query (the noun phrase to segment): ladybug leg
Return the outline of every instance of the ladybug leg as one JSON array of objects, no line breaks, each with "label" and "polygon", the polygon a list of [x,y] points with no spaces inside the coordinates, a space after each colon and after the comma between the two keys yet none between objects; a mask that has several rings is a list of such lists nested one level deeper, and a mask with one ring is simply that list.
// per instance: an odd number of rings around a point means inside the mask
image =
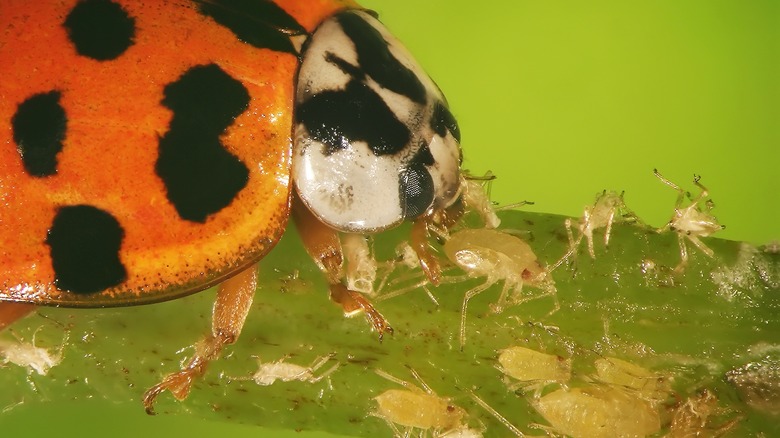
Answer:
[{"label": "ladybug leg", "polygon": [[224,346],[235,342],[241,331],[252,303],[257,284],[257,265],[252,266],[220,284],[212,311],[212,332],[195,345],[195,354],[180,371],[168,375],[162,381],[145,392],[143,399],[144,406],[148,414],[153,415],[154,411],[153,407],[156,397],[167,389],[180,401],[186,398],[194,381],[205,373],[208,363],[218,358]]},{"label": "ladybug leg", "polygon": [[438,258],[431,248],[429,242],[431,230],[440,238],[447,239],[449,235],[450,228],[454,226],[463,215],[466,207],[462,198],[461,198],[445,209],[432,211],[416,219],[413,223],[410,236],[410,244],[417,255],[422,269],[431,284],[437,286],[440,284],[442,275],[441,268]]},{"label": "ladybug leg", "polygon": [[421,268],[430,282],[430,283],[437,287],[441,281],[441,268],[438,260],[436,256],[431,250],[429,243],[429,231],[430,222],[427,216],[414,221],[411,231],[410,240],[410,245],[417,255],[419,259]]},{"label": "ladybug leg", "polygon": [[372,326],[379,334],[380,341],[386,331],[392,334],[393,330],[384,318],[361,293],[348,289],[343,283],[344,275],[342,267],[344,259],[338,232],[315,217],[296,195],[294,195],[292,212],[297,228],[308,253],[314,260],[325,275],[330,285],[330,296],[333,301],[341,305],[346,315],[351,316],[363,312]]},{"label": "ladybug leg", "polygon": [[0,302],[0,330],[1,330],[35,310],[36,306],[32,304],[11,302]]}]

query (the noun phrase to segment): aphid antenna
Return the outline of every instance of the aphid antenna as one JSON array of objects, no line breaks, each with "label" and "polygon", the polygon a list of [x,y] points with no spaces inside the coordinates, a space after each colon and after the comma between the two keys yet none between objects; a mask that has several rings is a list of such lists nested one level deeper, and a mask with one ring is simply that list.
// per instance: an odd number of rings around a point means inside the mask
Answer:
[{"label": "aphid antenna", "polygon": [[398,378],[388,373],[381,369],[376,368],[374,371],[379,376],[413,391],[422,392],[422,390],[417,386],[407,381]]},{"label": "aphid antenna", "polygon": [[659,179],[665,184],[679,192],[682,193],[683,191],[680,187],[660,174],[661,173],[655,167],[653,170],[654,175]]},{"label": "aphid antenna", "polygon": [[501,206],[498,206],[493,209],[496,211],[503,211],[512,209],[516,209],[527,205],[534,205],[535,203],[534,201],[530,201],[524,200],[522,201],[513,203]]},{"label": "aphid antenna", "polygon": [[435,393],[426,383],[415,369],[408,365],[404,365],[410,372],[415,379],[425,391],[429,394],[434,395]]},{"label": "aphid antenna", "polygon": [[483,400],[472,391],[467,389],[467,392],[472,398],[475,402],[492,415],[500,422],[512,432],[515,436],[520,437],[525,437],[525,434],[510,422],[502,415],[491,406]]},{"label": "aphid antenna", "polygon": [[508,229],[503,229],[499,230],[500,232],[514,236],[522,239],[533,240],[534,236],[532,231],[528,230],[516,229],[510,229],[506,228]]},{"label": "aphid antenna", "polygon": [[463,177],[467,180],[484,181],[489,182],[497,179],[497,176],[489,170],[483,175],[475,175],[467,170],[463,170]]}]

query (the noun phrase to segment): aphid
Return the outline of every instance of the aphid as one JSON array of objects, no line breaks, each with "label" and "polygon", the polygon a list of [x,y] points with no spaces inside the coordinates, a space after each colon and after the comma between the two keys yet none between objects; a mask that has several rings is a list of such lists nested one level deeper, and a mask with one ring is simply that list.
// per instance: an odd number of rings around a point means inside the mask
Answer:
[{"label": "aphid", "polygon": [[566,384],[571,377],[571,358],[566,359],[560,356],[544,353],[520,346],[514,346],[500,351],[498,359],[500,366],[496,366],[501,372],[519,381],[509,385],[511,391],[523,386],[525,390],[534,389],[536,396],[540,395],[541,391],[545,385],[552,383]]},{"label": "aphid", "polygon": [[[144,393],[144,406],[150,414],[157,396],[169,390],[178,400],[186,398],[192,385],[240,334],[257,286],[257,263],[277,244],[292,215],[307,251],[328,280],[330,296],[347,315],[363,314],[380,337],[393,328],[360,292],[347,287],[340,233],[370,234],[385,231],[407,221],[414,223],[409,240],[431,282],[439,283],[439,263],[428,246],[429,228],[449,228],[459,203],[461,153],[459,127],[440,89],[374,14],[350,0],[153,0],[3,0],[0,18],[0,220],[0,329],[39,306],[102,307],[137,305],[178,298],[219,284],[210,331],[195,347],[195,354],[180,368]],[[371,276],[362,266],[351,266],[352,285],[364,289]]]},{"label": "aphid", "polygon": [[[559,306],[556,295],[557,291],[548,271],[542,267],[530,246],[520,238],[502,231],[487,229],[464,229],[453,233],[444,245],[444,252],[449,260],[466,272],[465,276],[449,278],[448,282],[461,281],[470,278],[485,278],[485,282],[465,292],[461,313],[460,342],[462,348],[465,344],[467,307],[470,300],[498,282],[504,282],[499,299],[491,306],[492,312],[499,313],[508,305],[514,305],[551,295],[555,298],[555,306],[551,313],[556,312]],[[533,296],[522,296],[523,285],[532,286],[541,289],[543,293]]]},{"label": "aphid", "polygon": [[341,242],[345,260],[345,280],[348,289],[370,295],[375,295],[374,285],[377,275],[378,264],[376,259],[369,246],[367,236],[351,233],[346,233],[342,235]]},{"label": "aphid", "polygon": [[578,438],[644,437],[660,431],[661,427],[659,414],[648,402],[635,395],[608,385],[588,385],[588,386],[569,389],[560,389],[530,401],[532,405],[550,424],[554,432]]},{"label": "aphid", "polygon": [[[501,313],[506,306],[517,305],[531,300],[553,295],[555,302],[550,314],[558,310],[557,291],[548,270],[542,267],[530,246],[524,241],[515,235],[502,231],[484,228],[462,229],[452,233],[445,242],[443,249],[448,260],[463,270],[467,274],[446,276],[441,279],[441,283],[457,283],[476,278],[486,278],[483,283],[469,290],[465,293],[461,311],[461,323],[459,337],[461,348],[465,345],[466,335],[466,319],[468,302],[474,297],[500,281],[504,282],[499,299],[489,307],[495,313]],[[423,287],[434,302],[438,302],[426,287],[430,282],[426,279],[414,284],[380,295],[378,301],[389,299]],[[522,292],[524,284],[542,290],[541,294],[523,297]]]},{"label": "aphid", "polygon": [[688,249],[684,240],[688,240],[709,257],[714,257],[714,252],[700,240],[700,237],[707,237],[726,227],[719,224],[717,220],[710,212],[714,206],[711,200],[704,200],[708,195],[708,191],[700,182],[700,176],[694,175],[694,183],[701,191],[697,197],[692,198],[688,192],[691,203],[686,207],[681,206],[687,194],[680,187],[663,177],[655,168],[654,175],[668,186],[678,191],[674,214],[667,224],[657,230],[659,233],[669,230],[676,232],[678,237],[681,259],[680,263],[675,267],[675,272],[682,272],[688,262]]},{"label": "aphid", "polygon": [[[604,228],[604,246],[608,247],[613,224],[624,221],[636,220],[636,216],[627,208],[623,200],[624,192],[619,193],[612,191],[608,192],[604,190],[598,197],[592,206],[586,206],[581,217],[576,223],[570,218],[565,219],[570,248],[566,256],[575,255],[583,237],[587,240],[588,251],[591,257],[595,259],[595,253],[593,239],[593,232],[600,228]],[[575,240],[573,233],[575,227],[579,233]]]},{"label": "aphid", "polygon": [[723,436],[736,427],[741,420],[739,416],[726,420],[722,424],[714,425],[711,417],[716,416],[719,412],[717,396],[712,392],[705,389],[698,394],[687,399],[673,411],[671,424],[666,438],[685,438],[702,437],[715,438]]},{"label": "aphid", "polygon": [[463,202],[468,210],[476,212],[482,219],[486,228],[491,229],[497,228],[501,222],[496,213],[496,210],[493,203],[490,199],[488,186],[496,177],[490,172],[481,177],[466,175],[461,175],[461,197]]},{"label": "aphid", "polygon": [[[412,429],[417,429],[423,432],[429,432],[435,437],[482,437],[481,433],[468,427],[463,421],[466,413],[463,409],[451,403],[449,399],[438,396],[422,380],[414,370],[410,370],[424,389],[424,391],[412,383],[399,379],[381,370],[374,370],[378,375],[402,386],[407,389],[388,389],[373,399],[377,401],[377,410],[371,414],[385,420],[394,430],[396,436],[408,436]],[[403,434],[398,431],[396,425],[400,425],[407,430]]]},{"label": "aphid", "polygon": [[50,369],[59,364],[63,357],[63,350],[67,340],[67,335],[57,351],[35,346],[35,336],[33,336],[32,343],[27,343],[19,341],[16,342],[0,339],[0,358],[4,364],[10,363],[22,367],[35,372],[40,375],[46,375]]},{"label": "aphid", "polygon": [[267,386],[273,384],[278,380],[283,382],[298,381],[311,383],[315,383],[329,376],[339,368],[340,364],[338,362],[319,375],[315,375],[315,372],[333,358],[333,354],[316,358],[309,366],[303,366],[287,362],[283,358],[273,362],[264,363],[258,358],[258,369],[250,378],[233,378],[233,380],[245,380],[250,379],[255,381],[259,385]]},{"label": "aphid", "polygon": [[756,358],[741,366],[730,370],[726,373],[726,379],[737,391],[744,402],[753,409],[775,416],[780,416],[780,347],[774,344],[769,347],[769,351],[765,350],[766,346],[750,347],[754,352],[763,350],[767,353],[764,357]]},{"label": "aphid", "polygon": [[595,361],[596,373],[598,380],[604,383],[623,388],[634,392],[642,398],[649,401],[660,401],[666,398],[671,392],[670,383],[668,379],[642,367],[632,363],[617,358],[608,357],[604,358],[600,358]]}]

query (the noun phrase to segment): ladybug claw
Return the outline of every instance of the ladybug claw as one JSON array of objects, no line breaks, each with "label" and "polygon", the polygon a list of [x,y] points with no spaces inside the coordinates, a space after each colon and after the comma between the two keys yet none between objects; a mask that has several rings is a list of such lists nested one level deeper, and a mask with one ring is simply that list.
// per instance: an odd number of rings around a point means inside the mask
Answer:
[{"label": "ladybug claw", "polygon": [[210,336],[195,345],[196,353],[185,366],[179,371],[168,375],[159,383],[153,386],[144,393],[143,399],[143,403],[146,413],[150,415],[155,415],[154,407],[154,403],[157,397],[166,390],[170,391],[175,398],[180,401],[184,400],[188,396],[193,383],[198,378],[204,375],[209,361],[218,357],[224,345],[231,340],[219,335],[217,336]]},{"label": "ladybug claw", "polygon": [[148,389],[144,394],[143,399],[143,403],[146,413],[150,415],[156,415],[154,408],[154,403],[157,397],[162,393],[167,390],[179,401],[184,400],[189,394],[194,379],[202,375],[205,370],[205,362],[201,366],[195,365],[184,369],[178,372],[170,374],[164,378],[161,382]]},{"label": "ladybug claw", "polygon": [[180,401],[184,400],[189,394],[192,385],[195,379],[201,376],[205,372],[206,362],[197,357],[195,357],[186,368],[178,372],[170,374],[164,378],[161,382],[148,389],[144,394],[143,399],[143,403],[146,413],[150,415],[156,415],[154,408],[154,403],[157,397],[166,390],[170,391],[175,398]]},{"label": "ladybug claw", "polygon": [[351,316],[363,311],[367,319],[374,329],[378,332],[380,343],[385,332],[392,334],[393,330],[387,321],[373,306],[369,301],[358,292],[350,290],[341,284],[332,284],[330,290],[331,299],[342,306],[346,315]]}]

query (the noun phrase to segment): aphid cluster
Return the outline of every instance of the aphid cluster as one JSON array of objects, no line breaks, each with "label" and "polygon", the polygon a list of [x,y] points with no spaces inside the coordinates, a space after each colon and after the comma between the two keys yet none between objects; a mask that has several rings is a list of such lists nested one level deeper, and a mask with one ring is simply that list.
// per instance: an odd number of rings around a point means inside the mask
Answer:
[{"label": "aphid cluster", "polygon": [[[595,361],[596,374],[591,378],[572,382],[571,360],[558,356],[514,345],[501,351],[498,358],[498,369],[514,382],[507,380],[507,387],[511,392],[522,386],[530,404],[548,422],[549,426],[537,425],[551,433],[577,437],[649,436],[661,430],[660,405],[671,393],[667,379],[637,365],[615,358],[601,358]],[[496,411],[478,400],[479,403],[517,435],[517,428]],[[548,384],[556,384],[557,389],[543,393]]]},{"label": "aphid cluster", "polygon": [[[700,193],[695,197],[667,179],[654,168],[654,175],[665,184],[678,191],[673,216],[665,226],[655,229],[659,233],[670,231],[677,234],[681,260],[673,270],[678,273],[682,272],[687,264],[689,258],[686,240],[691,242],[708,257],[714,257],[714,252],[699,239],[703,237],[707,237],[724,228],[710,212],[715,204],[709,199],[705,199],[708,195],[708,191],[700,182],[700,176],[694,175],[694,184],[700,189]],[[604,246],[608,247],[614,224],[621,223],[629,223],[644,227],[646,226],[636,214],[625,205],[624,192],[604,191],[598,195],[593,204],[584,208],[583,215],[577,221],[567,217],[565,224],[569,241],[569,249],[563,257],[553,265],[554,268],[577,255],[579,246],[584,238],[587,242],[588,254],[595,259],[594,231],[604,228]],[[683,206],[686,196],[690,202],[687,206]],[[575,238],[575,230],[578,234]]]}]

